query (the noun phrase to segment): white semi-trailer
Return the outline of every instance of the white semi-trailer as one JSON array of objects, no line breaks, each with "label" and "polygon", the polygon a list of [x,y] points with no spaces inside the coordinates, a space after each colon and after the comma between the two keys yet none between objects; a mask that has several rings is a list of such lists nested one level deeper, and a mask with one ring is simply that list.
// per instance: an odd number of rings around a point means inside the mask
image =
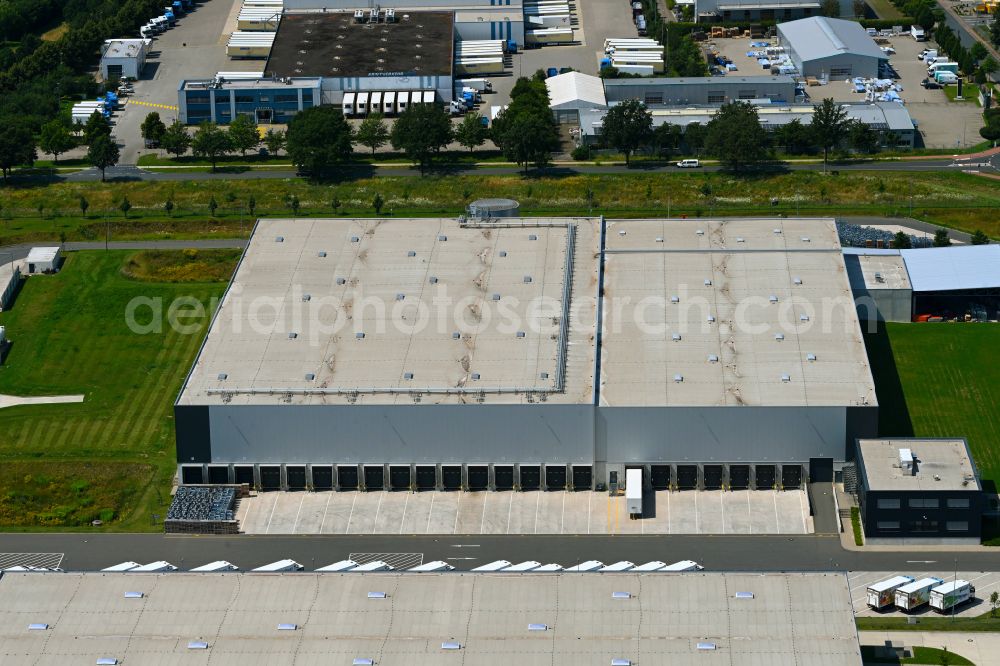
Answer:
[{"label": "white semi-trailer", "polygon": [[876,610],[879,610],[893,604],[895,591],[899,588],[914,581],[913,577],[900,575],[875,583],[867,588],[867,596],[866,601],[868,606]]},{"label": "white semi-trailer", "polygon": [[641,518],[643,511],[643,470],[639,468],[626,469],[626,506],[630,519]]}]

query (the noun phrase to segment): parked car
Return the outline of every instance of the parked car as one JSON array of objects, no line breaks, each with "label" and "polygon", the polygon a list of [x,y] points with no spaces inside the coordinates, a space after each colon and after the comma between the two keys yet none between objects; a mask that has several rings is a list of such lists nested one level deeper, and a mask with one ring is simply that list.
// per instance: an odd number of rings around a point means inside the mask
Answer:
[{"label": "parked car", "polygon": [[700,163],[698,159],[684,159],[676,163],[677,168],[696,168],[700,167]]},{"label": "parked car", "polygon": [[936,80],[924,78],[921,82],[921,86],[927,89],[940,89],[942,86]]}]

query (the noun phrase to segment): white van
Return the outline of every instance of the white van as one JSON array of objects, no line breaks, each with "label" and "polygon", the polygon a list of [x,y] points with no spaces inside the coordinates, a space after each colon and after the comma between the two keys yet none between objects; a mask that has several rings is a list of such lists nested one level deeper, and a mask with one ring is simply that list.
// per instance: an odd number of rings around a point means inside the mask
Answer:
[{"label": "white van", "polygon": [[911,35],[917,42],[926,41],[926,37],[924,29],[920,26],[916,25],[911,25],[911,29],[910,31]]},{"label": "white van", "polygon": [[700,163],[698,159],[685,159],[676,163],[677,168],[696,168],[700,167]]}]

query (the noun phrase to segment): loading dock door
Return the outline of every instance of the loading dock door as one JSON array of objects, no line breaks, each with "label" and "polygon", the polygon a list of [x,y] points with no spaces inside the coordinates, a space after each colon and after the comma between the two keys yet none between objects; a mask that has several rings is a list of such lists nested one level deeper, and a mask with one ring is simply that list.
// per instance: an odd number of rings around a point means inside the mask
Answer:
[{"label": "loading dock door", "polygon": [[671,470],[670,465],[652,465],[650,478],[652,490],[668,490],[670,485]]},{"label": "loading dock door", "polygon": [[540,487],[540,467],[535,465],[521,465],[519,469],[520,475],[520,485],[522,490],[538,490]]},{"label": "loading dock door", "polygon": [[729,465],[729,487],[733,490],[744,490],[749,488],[750,474],[750,469],[749,465],[739,464],[741,465]]},{"label": "loading dock door", "polygon": [[437,488],[436,479],[436,467],[432,466],[425,465],[416,467],[416,484],[418,490],[433,490]]},{"label": "loading dock door", "polygon": [[479,491],[486,490],[489,485],[489,468],[485,465],[470,466],[467,467],[468,483],[468,489],[471,491]]},{"label": "loading dock door", "polygon": [[832,482],[834,475],[832,458],[811,458],[809,462],[809,481],[813,483]]},{"label": "loading dock door", "polygon": [[698,469],[696,465],[677,465],[677,488],[682,490],[687,489],[696,489],[698,482]]},{"label": "loading dock door", "polygon": [[716,490],[722,488],[723,476],[723,465],[703,465],[703,488],[707,490]]},{"label": "loading dock door", "polygon": [[260,466],[261,487],[263,491],[281,490],[280,473],[280,467],[276,466]]},{"label": "loading dock door", "polygon": [[337,466],[338,488],[346,490],[356,490],[359,486],[359,478],[357,466]]},{"label": "loading dock door", "polygon": [[785,489],[796,489],[801,486],[802,476],[802,469],[801,465],[782,465],[782,487]]},{"label": "loading dock door", "polygon": [[442,466],[442,485],[445,490],[460,490],[462,486],[462,470],[461,466],[455,465]]},{"label": "loading dock door", "polygon": [[572,467],[573,473],[573,490],[590,490],[592,487],[592,467],[590,466],[577,465]]},{"label": "loading dock door", "polygon": [[514,486],[514,473],[513,466],[503,465],[505,466],[494,466],[494,486],[496,490],[512,490]]},{"label": "loading dock door", "polygon": [[755,489],[762,490],[772,489],[775,485],[775,466],[767,464],[757,464],[755,467]]},{"label": "loading dock door", "polygon": [[370,491],[377,490],[382,490],[384,487],[384,471],[382,466],[364,466],[364,477],[365,489]]},{"label": "loading dock door", "polygon": [[204,481],[203,470],[201,466],[184,466],[182,469],[182,484],[202,484]]},{"label": "loading dock door", "polygon": [[408,490],[410,487],[410,467],[408,466],[390,466],[390,470],[389,474],[390,480],[390,490]]},{"label": "loading dock door", "polygon": [[545,470],[546,486],[547,490],[565,490],[567,483],[566,466],[546,466]]},{"label": "loading dock door", "polygon": [[304,466],[286,466],[286,485],[289,490],[304,490],[306,487],[306,470]]},{"label": "loading dock door", "polygon": [[252,466],[235,466],[234,470],[235,472],[235,480],[237,484],[247,484],[252,487],[254,484],[254,470]]},{"label": "loading dock door", "polygon": [[312,482],[314,490],[333,490],[333,474],[331,466],[317,466],[313,465],[311,469],[312,475]]},{"label": "loading dock door", "polygon": [[208,470],[209,480],[209,484],[229,484],[229,471],[228,466],[209,466]]}]

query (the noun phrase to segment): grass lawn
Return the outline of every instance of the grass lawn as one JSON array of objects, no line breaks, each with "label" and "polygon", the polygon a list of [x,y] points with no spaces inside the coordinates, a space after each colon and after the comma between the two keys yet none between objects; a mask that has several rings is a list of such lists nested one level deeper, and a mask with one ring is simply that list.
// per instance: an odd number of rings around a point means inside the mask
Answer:
[{"label": "grass lawn", "polygon": [[880,19],[886,20],[903,18],[905,16],[888,0],[866,0],[867,3]]},{"label": "grass lawn", "polygon": [[866,663],[889,664],[916,664],[935,665],[946,664],[950,666],[974,666],[973,662],[959,655],[938,648],[918,646],[913,647],[913,657],[901,659],[875,656],[882,653],[873,646],[861,646],[862,660]]},{"label": "grass lawn", "polygon": [[[146,181],[111,183],[65,183],[0,189],[0,244],[46,240],[102,240],[109,228],[113,239],[218,237],[240,235],[249,231],[249,202],[253,198],[256,216],[291,215],[287,200],[294,195],[300,203],[299,216],[371,216],[376,192],[384,199],[383,214],[398,216],[455,216],[477,197],[506,197],[518,200],[525,215],[575,215],[590,212],[623,217],[647,216],[784,215],[908,215],[969,232],[978,229],[1000,238],[1000,190],[994,181],[963,173],[844,172],[837,176],[803,171],[780,174],[735,176],[723,173],[642,173],[537,177],[433,174],[425,177],[407,176],[365,177],[365,166],[351,170],[353,178],[317,184],[296,178],[256,180],[188,181]],[[126,195],[132,207],[127,220],[117,208]],[[81,195],[89,202],[88,217],[84,218],[79,207]],[[169,217],[163,205],[169,198],[175,206]],[[209,202],[214,198],[219,209],[210,217]]]},{"label": "grass lawn", "polygon": [[952,617],[931,612],[919,617],[917,624],[908,624],[908,617],[856,617],[856,625],[860,631],[924,631],[993,632],[1000,631],[1000,614],[996,617],[991,617],[989,610],[981,615],[969,617]]},{"label": "grass lawn", "polygon": [[[105,530],[151,530],[151,513],[165,514],[175,462],[172,404],[203,337],[208,317],[199,322],[197,334],[181,335],[164,322],[163,331],[138,335],[126,325],[126,306],[136,296],[162,301],[164,311],[175,298],[191,297],[206,306],[225,289],[221,282],[171,283],[132,280],[123,273],[133,253],[96,251],[68,254],[62,271],[57,275],[28,277],[11,309],[0,314],[0,320],[13,344],[0,372],[0,392],[18,395],[54,395],[84,393],[85,401],[80,404],[19,406],[0,410],[0,497],[0,529],[74,528],[98,518],[106,521]],[[167,261],[141,255],[135,264],[152,276],[169,274]],[[141,324],[151,321],[148,308],[136,314]],[[205,278],[218,279],[223,271],[215,269]]]},{"label": "grass lawn", "polygon": [[172,251],[154,250],[137,252],[129,257],[122,269],[123,274],[131,279],[152,282],[192,283],[219,282],[227,283],[231,277],[236,264],[241,254],[241,250],[219,249],[188,249],[181,251]]},{"label": "grass lawn", "polygon": [[985,486],[1000,483],[1000,385],[1000,366],[995,361],[1000,341],[1000,328],[990,324],[900,324],[888,323],[884,330],[866,340],[876,382],[880,407],[880,433],[884,436],[949,437],[966,437]]},{"label": "grass lawn", "polygon": [[972,103],[978,105],[978,91],[975,86],[965,85],[963,88],[963,99],[957,100],[958,89],[958,85],[947,85],[942,88],[949,101],[959,103]]}]

